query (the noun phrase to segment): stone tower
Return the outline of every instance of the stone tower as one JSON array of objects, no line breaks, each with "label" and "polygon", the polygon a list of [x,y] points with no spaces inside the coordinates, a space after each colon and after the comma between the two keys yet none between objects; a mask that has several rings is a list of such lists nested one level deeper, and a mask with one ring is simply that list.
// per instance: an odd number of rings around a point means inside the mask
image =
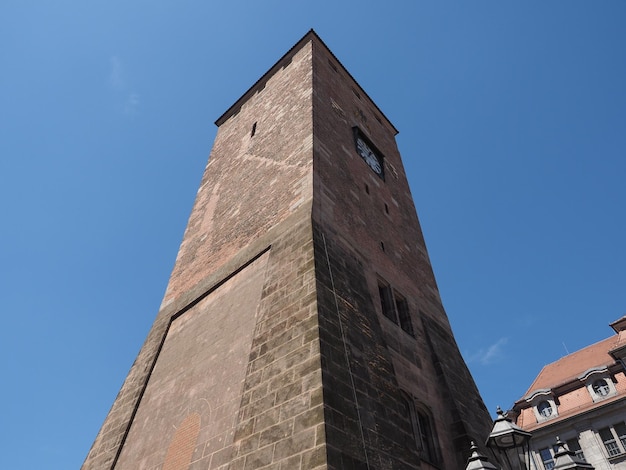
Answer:
[{"label": "stone tower", "polygon": [[159,313],[83,465],[83,469],[181,470],[186,469],[464,469],[472,438],[483,443],[492,422],[456,344],[438,292],[395,138],[398,132],[317,35],[311,30],[216,121],[218,132]]}]

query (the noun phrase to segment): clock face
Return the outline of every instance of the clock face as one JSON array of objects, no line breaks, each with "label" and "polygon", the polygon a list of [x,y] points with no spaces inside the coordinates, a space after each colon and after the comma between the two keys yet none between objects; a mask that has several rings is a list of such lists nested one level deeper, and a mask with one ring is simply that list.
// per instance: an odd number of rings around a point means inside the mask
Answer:
[{"label": "clock face", "polygon": [[357,137],[356,142],[357,150],[359,154],[376,174],[382,176],[383,169],[381,160],[371,148],[367,144],[361,137]]}]

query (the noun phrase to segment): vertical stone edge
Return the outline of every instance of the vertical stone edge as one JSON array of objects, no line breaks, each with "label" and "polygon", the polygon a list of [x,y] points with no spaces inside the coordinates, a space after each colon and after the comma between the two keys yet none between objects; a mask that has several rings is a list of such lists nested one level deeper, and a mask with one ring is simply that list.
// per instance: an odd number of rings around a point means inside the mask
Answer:
[{"label": "vertical stone edge", "polygon": [[255,330],[234,438],[228,462],[211,462],[210,468],[219,470],[296,469],[326,469],[326,440],[323,422],[324,418],[314,257],[311,224],[308,217],[290,228],[273,242]]}]

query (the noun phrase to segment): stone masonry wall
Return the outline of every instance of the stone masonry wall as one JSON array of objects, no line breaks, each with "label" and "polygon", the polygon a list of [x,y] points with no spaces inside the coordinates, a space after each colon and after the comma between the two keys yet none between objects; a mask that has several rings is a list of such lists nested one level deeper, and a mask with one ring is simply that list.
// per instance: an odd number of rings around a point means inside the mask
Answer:
[{"label": "stone masonry wall", "polygon": [[308,217],[272,243],[271,255],[262,296],[237,422],[232,453],[226,456],[233,461],[218,469],[266,470],[316,469],[326,468],[326,460],[321,367],[313,245],[310,222]]},{"label": "stone masonry wall", "polygon": [[[194,469],[366,469],[432,468],[421,458],[403,400],[405,396],[428,409],[437,432],[441,457],[437,469],[456,469],[467,454],[467,437],[483,440],[492,423],[457,348],[437,288],[395,139],[395,129],[314,33],[309,33],[218,120],[219,130],[159,314],[82,468],[86,470],[134,468],[139,460],[151,469],[182,470]],[[196,320],[201,330],[231,324],[223,311],[215,317],[203,305],[220,291],[221,305],[237,305],[239,289],[220,290],[227,281],[260,259],[267,259],[257,309],[241,333],[240,351],[224,359],[237,361],[238,378],[229,377],[229,411],[211,433],[211,410],[193,405],[203,393],[203,385],[189,397],[194,385],[164,380],[174,388],[166,400],[181,401],[163,412],[163,419],[178,429],[153,438],[147,432],[134,435],[133,426],[144,426],[160,406],[158,388],[151,390],[150,381],[164,371],[176,372],[173,350],[168,330]],[[381,278],[405,296],[414,332],[411,336],[382,314],[378,290]],[[379,179],[355,152],[352,129],[356,125],[385,154],[385,180]],[[158,454],[124,456],[124,445],[133,446],[141,439],[156,439],[133,448],[150,449],[159,446]],[[212,336],[199,330],[195,342]],[[206,360],[211,361],[211,341],[207,341]]]},{"label": "stone masonry wall", "polygon": [[352,252],[342,247],[333,234],[317,226],[314,233],[323,382],[329,469],[380,470],[421,468],[416,445],[411,429],[411,425],[402,401],[389,350],[386,346],[379,320],[365,277],[365,268]]},{"label": "stone masonry wall", "polygon": [[310,214],[310,202],[312,197],[311,44],[305,41],[271,70],[250,94],[221,123],[189,221],[160,311],[83,465],[83,469],[110,469],[118,457],[156,361],[172,317],[192,306],[216,284],[247,262],[272,242],[271,233],[277,226],[301,212]]},{"label": "stone masonry wall", "polygon": [[[235,257],[237,263],[224,267],[241,266],[233,271],[218,270],[213,278],[214,286],[196,303],[180,314],[170,326],[127,436],[122,443],[121,452],[114,464],[115,451],[107,460],[106,434],[95,444],[83,468],[148,469],[193,470],[198,469],[237,470],[326,469],[326,457],[321,365],[313,246],[308,205],[274,228]],[[245,328],[237,316],[242,314],[241,305],[254,300],[256,289],[246,292],[245,283],[253,286],[260,269],[250,270],[255,265],[262,266],[262,287],[254,314],[253,331],[236,328],[234,340],[225,330],[232,314],[232,327]],[[241,344],[245,349],[246,335],[251,337],[247,352],[228,357]],[[234,377],[243,372],[242,381]],[[242,279],[229,286],[238,276]]]},{"label": "stone masonry wall", "polygon": [[[313,56],[314,195],[313,210],[314,223],[326,233],[333,233],[333,241],[361,264],[361,298],[368,298],[367,308],[376,312],[381,334],[371,337],[373,347],[387,349],[385,356],[391,365],[385,373],[392,374],[394,386],[409,395],[416,405],[431,417],[439,446],[439,468],[456,469],[465,464],[469,451],[469,440],[484,441],[491,428],[492,421],[458,349],[440,297],[395,137],[396,130],[364,91],[322,43],[314,43]],[[378,289],[379,282],[389,285],[406,299],[414,336],[408,334],[383,315]],[[384,180],[374,173],[356,151],[353,132],[355,127],[372,142],[384,160]],[[350,289],[357,289],[357,279],[353,277]],[[370,340],[364,335],[360,341]],[[329,435],[329,447],[333,445]]]},{"label": "stone masonry wall", "polygon": [[306,44],[273,68],[271,74],[258,83],[247,99],[220,124],[212,150],[164,298],[162,307],[174,301],[198,284],[207,274],[215,270],[241,249],[290,215],[312,198],[312,106],[311,101],[312,89],[311,46]]},{"label": "stone masonry wall", "polygon": [[179,468],[216,468],[212,464],[217,460],[222,449],[232,443],[234,429],[254,331],[270,252],[266,251],[216,287],[198,303],[173,320],[141,401],[115,468],[154,470],[164,467]]}]

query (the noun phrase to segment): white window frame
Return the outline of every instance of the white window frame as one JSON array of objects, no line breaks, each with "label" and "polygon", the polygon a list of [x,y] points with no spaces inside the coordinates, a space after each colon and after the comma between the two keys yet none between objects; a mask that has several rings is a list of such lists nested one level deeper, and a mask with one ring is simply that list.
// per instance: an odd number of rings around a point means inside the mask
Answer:
[{"label": "white window frame", "polygon": [[[603,367],[599,368],[595,368],[585,371],[581,376],[577,377],[586,384],[585,385],[594,403],[600,401],[607,399],[616,395],[617,391],[614,384],[607,367]],[[594,384],[601,380],[604,380],[607,388],[607,392],[605,395],[598,393],[594,390]]]},{"label": "white window frame", "polygon": [[[525,399],[532,407],[536,419],[539,424],[555,418],[559,416],[558,408],[555,397],[550,389],[542,389],[536,391],[530,396]],[[547,402],[551,409],[551,414],[548,416],[544,416],[539,410],[539,405],[544,402]]]},{"label": "white window frame", "polygon": [[[626,424],[624,421],[618,422],[608,426],[603,427],[597,430],[597,434],[599,441],[603,444],[604,451],[609,459],[626,455]],[[607,439],[605,440],[601,433],[606,430],[611,434],[611,439]],[[623,434],[619,434],[616,428],[621,425]],[[616,451],[615,454],[611,452]]]},{"label": "white window frame", "polygon": [[[537,454],[544,469],[545,470],[551,470],[554,468],[555,464],[553,452],[550,447],[538,449]],[[548,453],[551,458],[546,459]]]},{"label": "white window frame", "polygon": [[[554,410],[549,400],[541,400],[537,405],[537,411],[539,415],[546,419],[551,417],[554,413]],[[541,406],[544,405],[545,403],[545,406]]]}]

